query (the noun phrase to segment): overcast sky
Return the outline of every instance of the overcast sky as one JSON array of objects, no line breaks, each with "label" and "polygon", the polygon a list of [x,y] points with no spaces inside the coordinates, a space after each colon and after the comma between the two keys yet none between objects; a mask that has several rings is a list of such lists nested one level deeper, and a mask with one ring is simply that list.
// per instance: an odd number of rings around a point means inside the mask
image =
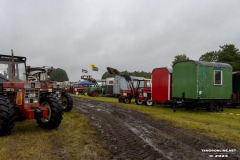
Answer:
[{"label": "overcast sky", "polygon": [[[210,51],[218,51],[220,45],[229,44],[233,44],[240,49],[240,0],[123,0],[0,0],[0,54],[10,54],[12,48],[16,56],[27,56],[27,65],[38,66],[51,66],[64,69],[67,73],[71,81],[78,81],[83,74],[80,70],[87,69],[94,78],[99,79],[109,66],[120,70],[152,72],[153,68],[166,66],[170,67],[173,60],[176,55],[185,54],[191,59],[197,60],[203,54]],[[91,71],[90,64],[95,64],[99,69],[98,73]]]}]

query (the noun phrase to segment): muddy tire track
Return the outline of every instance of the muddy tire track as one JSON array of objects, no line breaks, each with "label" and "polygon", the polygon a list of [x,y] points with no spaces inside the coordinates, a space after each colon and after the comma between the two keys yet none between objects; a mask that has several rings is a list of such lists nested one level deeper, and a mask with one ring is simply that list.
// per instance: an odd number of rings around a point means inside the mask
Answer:
[{"label": "muddy tire track", "polygon": [[[74,98],[74,107],[89,116],[93,124],[99,131],[102,137],[107,141],[109,145],[108,149],[113,155],[115,159],[166,159],[170,160],[174,159],[211,159],[208,154],[202,152],[202,149],[224,149],[235,148],[226,143],[201,136],[196,132],[195,132],[181,128],[177,128],[166,121],[158,120],[153,119],[147,115],[138,112],[134,110],[125,108],[121,106],[112,103],[97,101],[81,98]],[[240,159],[239,153],[228,157],[228,159]]]}]

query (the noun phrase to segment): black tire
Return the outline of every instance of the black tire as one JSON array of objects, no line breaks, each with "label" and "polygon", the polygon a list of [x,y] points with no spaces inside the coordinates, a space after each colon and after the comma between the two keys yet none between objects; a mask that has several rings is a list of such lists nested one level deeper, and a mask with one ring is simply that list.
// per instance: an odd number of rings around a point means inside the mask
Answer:
[{"label": "black tire", "polygon": [[61,106],[57,99],[54,97],[50,97],[45,96],[41,97],[40,103],[42,107],[46,107],[47,108],[49,112],[49,116],[47,118],[43,118],[37,119],[37,124],[38,122],[39,127],[46,129],[52,129],[57,128],[60,124],[62,119],[63,111]]},{"label": "black tire", "polygon": [[118,97],[118,102],[121,102],[119,103],[123,102],[123,99],[121,97]]},{"label": "black tire", "polygon": [[125,97],[127,98],[124,98],[124,103],[129,104],[131,103],[131,99],[129,97]]},{"label": "black tire", "polygon": [[64,112],[68,112],[72,110],[73,106],[73,100],[71,96],[66,92],[62,92],[61,101],[61,105]]},{"label": "black tire", "polygon": [[147,99],[145,103],[146,106],[153,106],[153,101],[151,99]]},{"label": "black tire", "polygon": [[219,112],[220,107],[219,106],[217,103],[211,103],[209,106],[208,111],[211,112]]},{"label": "black tire", "polygon": [[136,97],[135,99],[135,103],[138,105],[142,105],[143,103],[143,101],[139,101],[138,98],[140,97]]},{"label": "black tire", "polygon": [[2,96],[0,96],[0,136],[3,136],[11,134],[11,132],[15,124],[15,114],[14,105],[10,103],[10,101],[6,98]]}]

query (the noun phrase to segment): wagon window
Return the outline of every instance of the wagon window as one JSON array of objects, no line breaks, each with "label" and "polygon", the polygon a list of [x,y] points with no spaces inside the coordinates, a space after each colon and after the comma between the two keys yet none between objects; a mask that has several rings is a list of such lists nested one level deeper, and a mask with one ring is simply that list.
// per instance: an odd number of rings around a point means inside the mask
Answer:
[{"label": "wagon window", "polygon": [[222,71],[218,70],[214,70],[214,85],[222,85]]},{"label": "wagon window", "polygon": [[113,85],[113,81],[109,81],[109,84],[112,85]]}]

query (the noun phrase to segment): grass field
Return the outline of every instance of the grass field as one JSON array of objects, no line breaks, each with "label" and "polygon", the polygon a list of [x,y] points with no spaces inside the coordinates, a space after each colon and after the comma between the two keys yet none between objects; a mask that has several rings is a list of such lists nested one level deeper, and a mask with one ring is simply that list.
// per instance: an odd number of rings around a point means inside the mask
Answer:
[{"label": "grass field", "polygon": [[[193,130],[195,130],[199,133],[207,136],[213,138],[226,141],[230,143],[239,148],[240,148],[240,142],[239,144],[240,136],[240,114],[240,109],[234,109],[224,108],[224,110],[219,112],[211,112],[191,110],[177,109],[177,111],[173,113],[173,109],[169,107],[165,107],[161,105],[154,105],[154,107],[150,107],[142,105],[130,104],[124,104],[118,102],[117,98],[105,97],[93,97],[78,95],[78,97],[88,98],[92,99],[120,104],[124,106],[129,108],[134,109],[140,112],[145,113],[156,119],[166,120],[172,122],[173,125]],[[236,113],[232,115],[228,113]]]},{"label": "grass field", "polygon": [[[100,139],[98,134],[92,126],[88,117],[77,110],[73,108],[72,112],[64,113],[62,123],[58,129],[50,130],[46,130],[39,128],[34,120],[28,120],[16,123],[11,135],[3,137],[0,137],[0,159],[5,160],[12,159],[16,160],[20,159],[29,160],[34,159],[38,160],[43,159],[47,160],[68,159],[111,159],[111,155],[105,148],[106,144]],[[240,109],[226,109],[222,112],[217,113],[201,111],[194,111],[179,109],[175,112],[170,108],[157,105],[153,107],[149,107],[141,105],[119,103],[117,98],[101,97],[77,96],[83,98],[87,98],[119,104],[125,107],[130,108],[149,115],[156,119],[160,119],[169,121],[176,126],[197,131],[197,133],[202,134],[217,139],[226,141],[234,145],[238,150],[240,147],[239,138],[240,140],[240,116],[235,115],[223,114],[221,113],[240,113]]]},{"label": "grass field", "polygon": [[1,160],[7,160],[12,159],[16,160],[21,159],[28,160],[38,160],[42,159],[47,160],[70,159],[108,159],[110,154],[105,150],[101,141],[98,137],[93,127],[91,127],[89,119],[85,115],[78,112],[78,111],[74,109],[70,112],[64,113],[62,122],[58,129],[50,130],[46,130],[39,128],[34,120],[28,120],[16,123],[11,135],[3,137],[0,137],[0,150]]}]

